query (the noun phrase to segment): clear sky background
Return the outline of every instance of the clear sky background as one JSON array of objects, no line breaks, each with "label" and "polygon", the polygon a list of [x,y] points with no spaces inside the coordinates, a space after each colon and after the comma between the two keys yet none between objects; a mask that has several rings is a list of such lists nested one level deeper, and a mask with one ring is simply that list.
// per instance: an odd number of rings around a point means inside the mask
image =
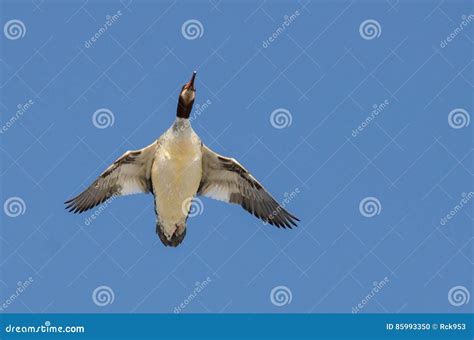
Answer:
[{"label": "clear sky background", "polygon": [[[1,164],[0,301],[3,312],[304,312],[472,312],[473,275],[472,132],[469,120],[473,110],[473,2],[405,1],[210,1],[135,1],[1,1],[0,64]],[[282,202],[287,198],[286,207],[302,220],[298,228],[285,231],[263,224],[239,207],[204,198],[198,203],[196,216],[189,218],[186,240],[177,249],[164,247],[156,235],[152,195],[140,195],[117,199],[104,208],[79,215],[66,213],[63,202],[87,186],[112,162],[127,150],[142,148],[161,135],[174,121],[178,91],[197,69],[197,100],[201,108],[192,123],[205,144],[223,155],[235,157]]]}]

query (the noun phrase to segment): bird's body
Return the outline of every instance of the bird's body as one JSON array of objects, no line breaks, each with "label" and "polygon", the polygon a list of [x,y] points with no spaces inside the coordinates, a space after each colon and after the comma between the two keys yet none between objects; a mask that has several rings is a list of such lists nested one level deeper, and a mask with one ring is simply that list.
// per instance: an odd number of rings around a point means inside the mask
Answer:
[{"label": "bird's body", "polygon": [[214,152],[204,145],[192,128],[188,118],[194,101],[194,73],[190,82],[183,86],[178,103],[177,117],[173,125],[156,141],[143,149],[127,152],[110,166],[83,192],[65,203],[70,211],[79,213],[90,209],[111,197],[139,193],[153,193],[155,202],[156,224],[156,232],[165,246],[178,246],[186,236],[186,222],[193,197],[200,195],[231,203],[239,204],[246,210],[266,222],[282,228],[295,226],[298,219],[283,208],[276,201],[254,177],[239,163],[235,159],[224,157]]},{"label": "bird's body", "polygon": [[182,118],[177,118],[175,122],[170,129],[166,131],[160,139],[160,146],[156,151],[152,167],[151,178],[153,189],[155,196],[155,209],[159,218],[157,226],[157,233],[162,232],[165,237],[172,237],[177,229],[184,229],[191,204],[192,198],[196,195],[202,176],[202,162],[201,141],[190,125],[188,121]]}]

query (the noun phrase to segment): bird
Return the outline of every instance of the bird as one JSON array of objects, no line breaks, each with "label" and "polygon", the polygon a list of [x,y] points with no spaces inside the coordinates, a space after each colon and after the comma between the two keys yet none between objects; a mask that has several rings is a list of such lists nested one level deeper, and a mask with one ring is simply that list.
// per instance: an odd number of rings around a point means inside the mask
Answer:
[{"label": "bird", "polygon": [[204,144],[191,126],[190,116],[196,93],[195,85],[196,71],[194,71],[189,82],[182,86],[179,96],[175,122],[159,138],[145,148],[126,152],[109,166],[90,186],[78,195],[65,202],[67,211],[75,213],[82,213],[115,197],[141,193],[151,193],[154,197],[154,207],[156,218],[156,232],[164,246],[177,247],[185,238],[187,220],[194,197],[201,196],[240,205],[247,211],[268,224],[283,228],[293,228],[300,220],[281,206],[254,176],[235,159],[223,156],[215,152]]}]

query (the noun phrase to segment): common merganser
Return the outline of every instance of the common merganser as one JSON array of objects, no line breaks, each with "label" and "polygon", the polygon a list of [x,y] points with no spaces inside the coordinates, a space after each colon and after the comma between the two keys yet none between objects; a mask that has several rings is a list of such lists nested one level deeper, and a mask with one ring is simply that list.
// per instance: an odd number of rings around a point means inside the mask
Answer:
[{"label": "common merganser", "polygon": [[81,213],[102,203],[111,197],[150,192],[154,195],[156,220],[156,232],[164,245],[176,247],[182,242],[186,234],[186,223],[193,197],[199,195],[231,203],[239,204],[246,210],[267,223],[283,228],[296,226],[299,219],[284,209],[256,179],[235,159],[221,156],[204,145],[191,126],[189,118],[195,98],[195,83],[196,72],[194,72],[190,81],[183,86],[179,96],[176,120],[168,130],[152,144],[140,150],[128,151],[107,168],[88,188],[77,196],[65,202],[70,212]]}]

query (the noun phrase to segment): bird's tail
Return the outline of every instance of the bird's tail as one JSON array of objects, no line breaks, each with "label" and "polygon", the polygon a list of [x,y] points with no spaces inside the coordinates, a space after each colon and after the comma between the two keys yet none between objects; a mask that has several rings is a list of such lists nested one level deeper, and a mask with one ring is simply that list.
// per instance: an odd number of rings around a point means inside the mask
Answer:
[{"label": "bird's tail", "polygon": [[168,237],[164,227],[162,223],[158,220],[156,223],[156,232],[158,235],[162,243],[166,246],[177,247],[183,240],[186,234],[186,226],[183,222],[183,224],[176,224],[175,226],[175,230],[172,235]]}]

